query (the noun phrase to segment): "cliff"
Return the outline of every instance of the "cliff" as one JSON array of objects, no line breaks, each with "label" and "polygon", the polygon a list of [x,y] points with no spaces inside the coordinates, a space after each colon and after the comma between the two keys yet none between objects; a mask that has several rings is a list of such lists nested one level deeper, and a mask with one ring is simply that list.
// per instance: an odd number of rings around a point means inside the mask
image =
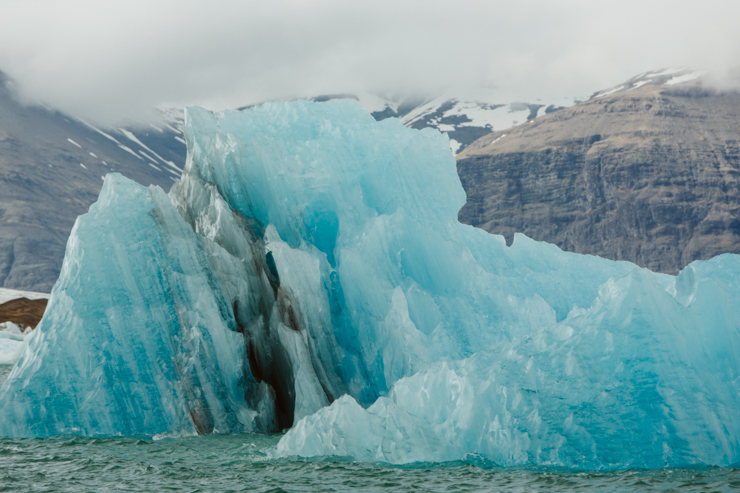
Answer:
[{"label": "cliff", "polygon": [[695,82],[671,85],[641,82],[597,95],[590,100],[511,129],[482,137],[457,156],[458,171],[469,200],[459,213],[459,220],[505,236],[510,244],[515,231],[539,240],[555,243],[565,250],[634,262],[649,269],[674,274],[693,260],[708,259],[725,252],[740,253],[740,93],[710,90]]}]

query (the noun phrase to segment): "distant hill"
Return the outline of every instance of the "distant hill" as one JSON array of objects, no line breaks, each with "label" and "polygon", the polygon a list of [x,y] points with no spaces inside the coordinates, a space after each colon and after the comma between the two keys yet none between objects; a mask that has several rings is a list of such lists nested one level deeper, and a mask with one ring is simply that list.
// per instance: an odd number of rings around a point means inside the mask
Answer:
[{"label": "distant hill", "polygon": [[49,292],[59,273],[67,238],[77,216],[86,212],[90,204],[96,200],[105,174],[112,171],[117,171],[145,185],[156,184],[168,189],[180,175],[184,164],[185,146],[177,126],[177,115],[164,115],[159,127],[141,124],[112,129],[99,129],[46,107],[22,105],[14,98],[8,80],[0,73],[0,287]]},{"label": "distant hill", "polygon": [[506,237],[510,243],[514,232],[522,232],[534,239],[554,243],[566,250],[621,260],[628,260],[657,271],[674,274],[693,260],[710,258],[725,252],[740,253],[740,93],[715,91],[702,86],[700,74],[687,70],[668,70],[643,74],[611,89],[594,94],[589,100],[506,131],[494,132],[476,141],[457,156],[458,172],[469,199],[460,212],[460,220]]}]

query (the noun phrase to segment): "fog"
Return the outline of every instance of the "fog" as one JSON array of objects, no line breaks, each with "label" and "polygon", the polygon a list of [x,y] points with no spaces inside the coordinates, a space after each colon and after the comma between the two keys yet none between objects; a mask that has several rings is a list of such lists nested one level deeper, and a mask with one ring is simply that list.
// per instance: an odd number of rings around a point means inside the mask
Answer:
[{"label": "fog", "polygon": [[353,2],[332,0],[212,1],[177,0],[112,2],[97,0],[4,0],[0,5],[0,69],[14,80],[14,87],[24,100],[44,103],[80,117],[104,123],[143,115],[153,107],[200,104],[211,109],[231,108],[268,100],[360,91],[405,95],[435,95],[443,93],[508,102],[571,96],[584,97],[645,71],[674,66],[688,66],[709,71],[716,84],[727,88],[740,62],[740,3],[735,0],[655,0],[608,2],[593,0],[443,1],[430,0]]}]

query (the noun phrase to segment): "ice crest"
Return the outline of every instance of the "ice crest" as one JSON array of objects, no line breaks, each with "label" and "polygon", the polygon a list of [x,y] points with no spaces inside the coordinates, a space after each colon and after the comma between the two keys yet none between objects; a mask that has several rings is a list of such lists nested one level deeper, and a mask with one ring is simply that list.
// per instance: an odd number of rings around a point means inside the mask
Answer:
[{"label": "ice crest", "polygon": [[339,455],[398,463],[457,460],[474,453],[501,465],[546,464],[579,468],[658,467],[691,464],[735,465],[740,444],[740,288],[740,256],[726,255],[693,264],[677,278],[650,272],[630,264],[568,253],[518,234],[509,248],[502,238],[457,222],[457,214],[465,200],[447,138],[435,130],[409,130],[393,119],[377,122],[355,103],[270,103],[239,112],[212,113],[195,107],[186,111],[188,158],[184,175],[167,196],[158,187],[144,188],[118,175],[108,175],[98,202],[74,225],[62,270],[46,313],[0,393],[0,435],[41,436],[72,432],[87,435],[195,433],[289,430],[272,453],[304,456]]}]

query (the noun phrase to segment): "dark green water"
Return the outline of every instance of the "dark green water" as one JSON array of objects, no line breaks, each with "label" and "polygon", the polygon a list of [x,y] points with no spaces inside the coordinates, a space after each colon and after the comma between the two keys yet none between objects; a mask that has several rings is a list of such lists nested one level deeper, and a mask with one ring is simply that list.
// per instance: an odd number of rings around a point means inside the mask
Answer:
[{"label": "dark green water", "polygon": [[[277,443],[279,436],[248,435],[217,435],[154,439],[150,437],[91,438],[59,437],[40,439],[16,439],[0,438],[0,492],[201,492],[234,492],[249,491],[266,492],[421,491],[438,492],[497,491],[528,492],[716,492],[740,490],[740,470],[714,468],[692,469],[671,469],[652,471],[577,472],[537,469],[506,469],[476,461],[437,465],[418,465],[402,467],[357,462],[347,459],[272,459],[261,452]],[[0,367],[0,382],[5,379],[8,368]]]},{"label": "dark green water", "polygon": [[740,488],[740,470],[712,468],[647,471],[635,470],[591,473],[528,469],[505,469],[473,463],[395,467],[337,459],[304,460],[268,458],[260,451],[275,444],[280,437],[251,434],[245,435],[185,437],[154,440],[150,437],[128,437],[99,439],[72,437],[59,437],[43,439],[0,439],[0,492],[150,492],[167,491],[190,492],[236,492],[247,491],[270,492],[410,491],[455,492],[478,491],[556,492],[576,491],[637,492],[655,491],[696,492],[736,491]]}]

